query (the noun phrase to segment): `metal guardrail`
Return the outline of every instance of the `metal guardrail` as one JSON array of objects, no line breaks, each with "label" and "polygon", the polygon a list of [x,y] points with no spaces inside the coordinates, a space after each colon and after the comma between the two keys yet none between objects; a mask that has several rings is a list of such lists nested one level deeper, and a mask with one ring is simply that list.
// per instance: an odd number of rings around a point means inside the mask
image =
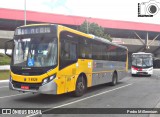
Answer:
[{"label": "metal guardrail", "polygon": [[10,65],[1,65],[0,68],[0,70],[10,70]]}]

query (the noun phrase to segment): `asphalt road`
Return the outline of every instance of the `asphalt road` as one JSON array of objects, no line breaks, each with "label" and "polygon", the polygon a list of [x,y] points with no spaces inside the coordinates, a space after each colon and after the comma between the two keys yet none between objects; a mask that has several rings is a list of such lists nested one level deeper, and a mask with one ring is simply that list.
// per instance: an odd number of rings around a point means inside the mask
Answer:
[{"label": "asphalt road", "polygon": [[[130,74],[122,80],[115,86],[110,86],[109,84],[105,84],[93,87],[88,89],[88,90],[84,96],[78,98],[70,96],[70,94],[65,94],[56,96],[54,95],[46,95],[27,93],[20,93],[16,91],[11,91],[8,87],[8,83],[0,83],[0,107],[3,108],[53,108],[51,109],[58,108],[153,108],[157,107],[158,108],[160,104],[160,69],[158,70],[154,70],[154,74],[150,77],[131,77]],[[48,114],[49,115],[43,115],[41,116],[54,117],[72,117],[76,116],[81,117],[81,116],[92,117],[98,117],[96,116],[105,117],[155,117],[160,117],[160,113],[159,115],[139,114],[56,114],[52,115]],[[14,117],[28,116],[26,115],[0,115],[0,117],[5,117],[10,116],[8,117],[16,116]],[[29,115],[29,117],[33,116]]]}]

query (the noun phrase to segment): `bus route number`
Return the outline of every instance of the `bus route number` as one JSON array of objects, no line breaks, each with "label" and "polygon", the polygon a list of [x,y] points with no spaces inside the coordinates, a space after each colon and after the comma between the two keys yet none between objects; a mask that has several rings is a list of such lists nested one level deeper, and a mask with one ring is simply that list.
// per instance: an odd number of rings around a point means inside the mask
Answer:
[{"label": "bus route number", "polygon": [[32,81],[37,81],[37,78],[30,78],[27,80]]}]

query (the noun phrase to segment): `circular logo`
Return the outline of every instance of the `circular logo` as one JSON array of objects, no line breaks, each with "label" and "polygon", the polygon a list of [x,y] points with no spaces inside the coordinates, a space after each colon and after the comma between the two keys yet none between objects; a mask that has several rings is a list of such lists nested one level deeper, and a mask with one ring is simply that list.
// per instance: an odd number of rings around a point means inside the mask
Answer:
[{"label": "circular logo", "polygon": [[149,9],[148,9],[151,14],[153,14],[157,12],[157,7],[153,5],[149,6]]},{"label": "circular logo", "polygon": [[24,81],[26,81],[26,78],[24,78]]},{"label": "circular logo", "polygon": [[153,15],[157,14],[159,10],[159,7],[155,4],[150,4],[147,6],[147,10],[148,14]]}]

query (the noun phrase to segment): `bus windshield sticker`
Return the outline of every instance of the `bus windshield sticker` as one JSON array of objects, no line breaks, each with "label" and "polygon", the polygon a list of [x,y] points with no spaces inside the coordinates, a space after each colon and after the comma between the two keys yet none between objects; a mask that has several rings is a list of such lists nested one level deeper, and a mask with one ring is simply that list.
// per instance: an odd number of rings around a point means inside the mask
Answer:
[{"label": "bus windshield sticker", "polygon": [[34,59],[32,58],[28,58],[28,66],[34,66]]}]

